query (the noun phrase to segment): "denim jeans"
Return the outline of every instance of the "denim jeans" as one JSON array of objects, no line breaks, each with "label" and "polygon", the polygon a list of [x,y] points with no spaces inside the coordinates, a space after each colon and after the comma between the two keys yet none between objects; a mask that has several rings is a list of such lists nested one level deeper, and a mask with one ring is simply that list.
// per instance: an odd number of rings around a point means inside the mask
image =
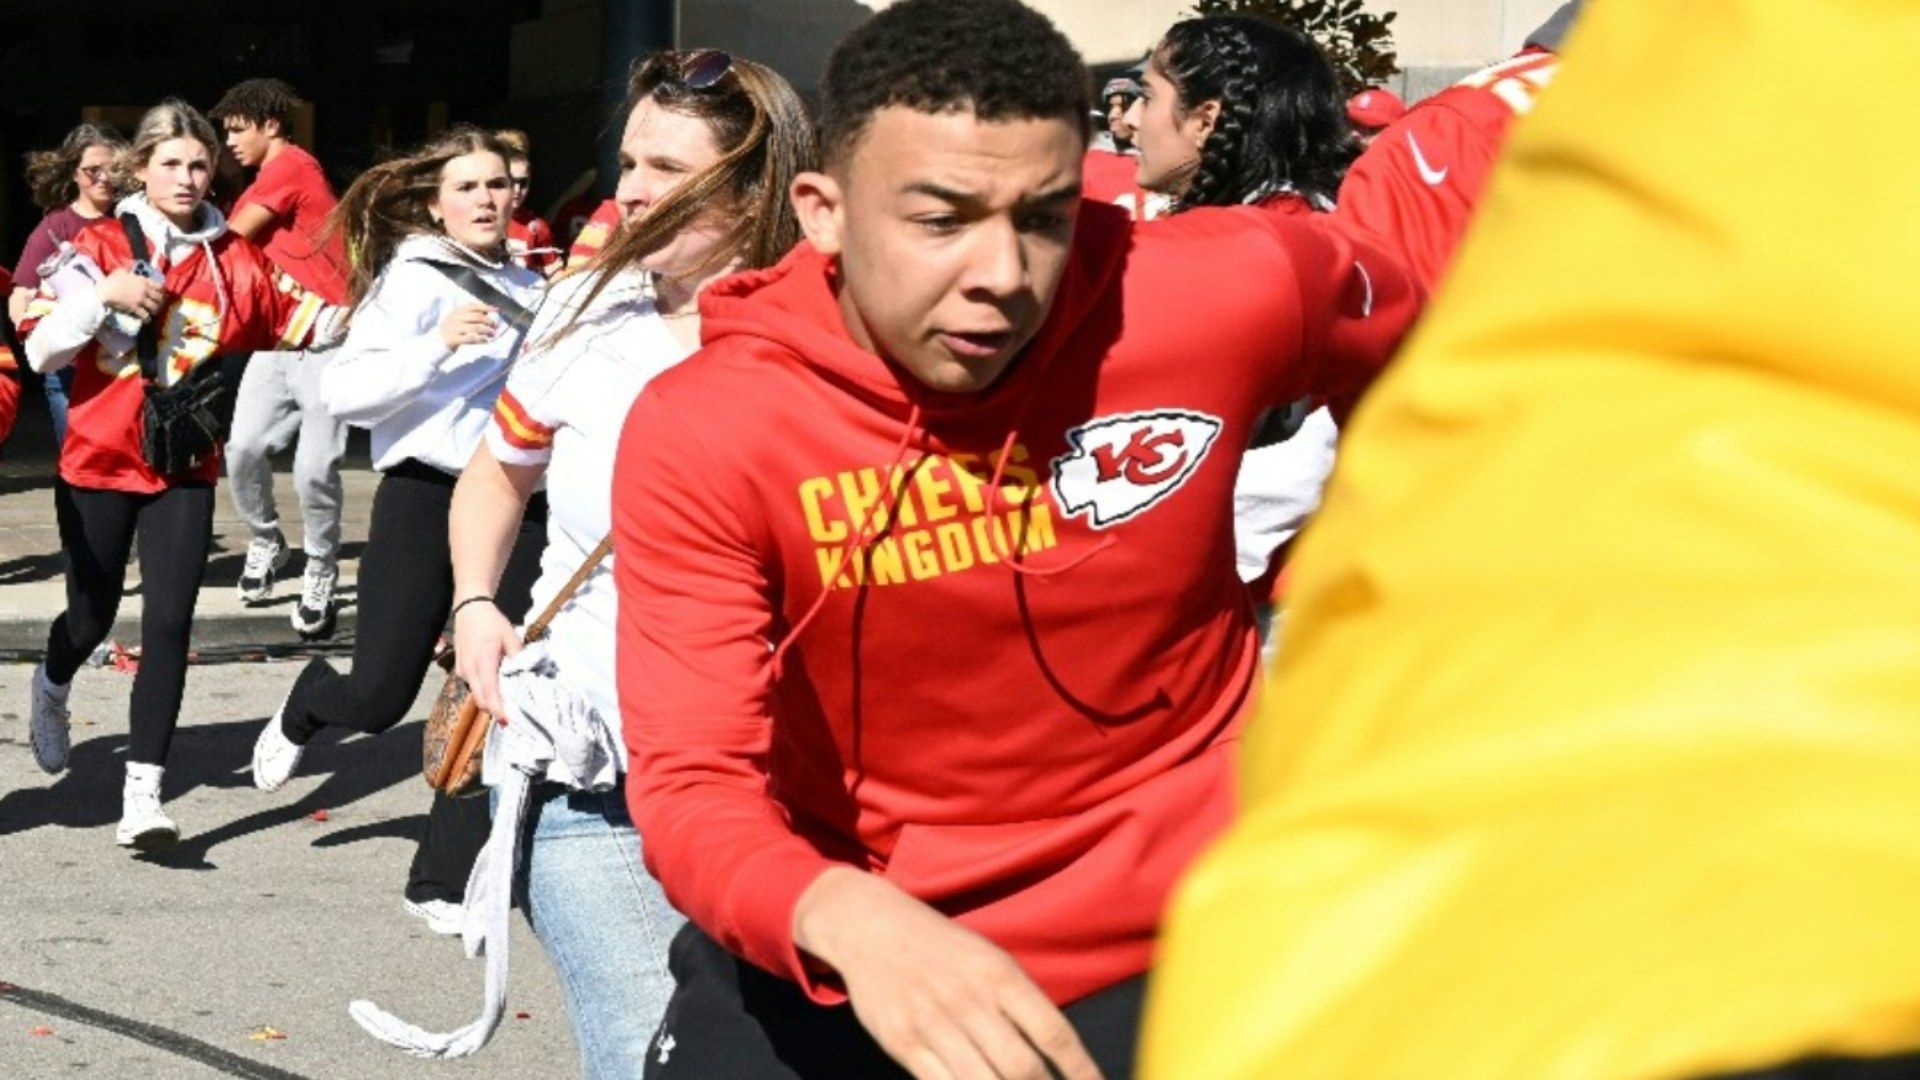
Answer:
[{"label": "denim jeans", "polygon": [[56,452],[64,444],[68,422],[69,394],[74,375],[73,369],[69,367],[41,377],[56,442]]},{"label": "denim jeans", "polygon": [[540,784],[534,788],[529,813],[534,817],[526,863],[526,896],[529,921],[558,973],[585,1077],[630,1079],[641,1076],[650,1042],[675,987],[667,966],[669,944],[686,920],[669,903],[642,863],[640,838],[631,822],[622,787],[603,793],[570,792],[557,784]]}]

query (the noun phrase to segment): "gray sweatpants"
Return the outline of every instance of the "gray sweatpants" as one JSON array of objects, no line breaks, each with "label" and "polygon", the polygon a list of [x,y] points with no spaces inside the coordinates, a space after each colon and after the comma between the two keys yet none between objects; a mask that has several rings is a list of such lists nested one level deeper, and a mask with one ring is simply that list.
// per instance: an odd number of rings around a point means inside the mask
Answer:
[{"label": "gray sweatpants", "polygon": [[320,373],[334,353],[257,352],[247,361],[237,394],[231,432],[225,451],[230,487],[236,510],[255,536],[271,536],[279,527],[269,454],[283,449],[297,436],[293,475],[304,524],[304,549],[310,560],[333,562],[339,547],[342,486],[339,467],[346,448],[349,426],[329,416],[319,398]]}]

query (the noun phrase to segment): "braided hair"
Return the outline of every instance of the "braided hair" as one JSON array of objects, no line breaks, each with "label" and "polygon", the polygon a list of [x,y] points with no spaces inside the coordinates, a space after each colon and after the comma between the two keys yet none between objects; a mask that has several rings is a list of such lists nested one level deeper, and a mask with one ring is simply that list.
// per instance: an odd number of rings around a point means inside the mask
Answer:
[{"label": "braided hair", "polygon": [[1178,91],[1177,111],[1184,114],[1208,102],[1218,102],[1220,114],[1200,151],[1200,162],[1177,209],[1208,205],[1232,205],[1287,187],[1311,199],[1331,201],[1361,147],[1345,116],[1345,99],[1337,76],[1322,50],[1307,36],[1284,25],[1259,18],[1229,15],[1197,18],[1176,24],[1156,48],[1151,63]]}]

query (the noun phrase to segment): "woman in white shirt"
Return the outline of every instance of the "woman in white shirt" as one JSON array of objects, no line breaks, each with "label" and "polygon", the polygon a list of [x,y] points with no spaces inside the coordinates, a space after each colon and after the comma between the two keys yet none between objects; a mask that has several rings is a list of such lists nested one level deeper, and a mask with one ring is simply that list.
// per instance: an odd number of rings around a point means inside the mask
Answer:
[{"label": "woman in white shirt", "polygon": [[[650,379],[698,347],[700,290],[727,272],[772,265],[800,235],[785,194],[794,175],[814,166],[813,134],[800,100],[784,79],[763,66],[713,50],[659,54],[639,66],[630,82],[617,197],[626,221],[612,245],[587,269],[559,282],[496,406],[493,425],[461,478],[454,497],[452,526],[458,667],[481,704],[510,723],[535,706],[515,685],[535,672],[501,677],[502,658],[521,651],[514,618],[491,603],[526,502],[544,477],[551,506],[547,548],[534,598],[540,611],[610,532],[612,464],[628,409]],[[550,664],[545,695],[564,686],[569,708],[590,709],[600,767],[575,788],[548,780],[533,787],[527,887],[531,923],[561,975],[587,1076],[637,1077],[673,984],[666,968],[667,943],[682,923],[641,863],[641,842],[629,819],[622,785],[625,772],[614,671],[616,589],[606,559],[554,620],[542,649]]]},{"label": "woman in white shirt", "polygon": [[[538,304],[540,276],[511,262],[506,246],[511,190],[505,147],[481,131],[463,126],[412,155],[370,169],[351,186],[335,212],[353,260],[348,336],[321,379],[321,396],[332,416],[370,430],[374,467],[381,472],[357,584],[359,612],[352,669],[344,675],[319,658],[302,670],[277,714],[258,737],[252,761],[256,787],[273,792],[291,778],[306,744],[323,725],[376,734],[399,724],[412,706],[454,602],[447,522],[455,482],[483,435],[521,333],[510,326]],[[408,889],[409,910],[429,917],[438,931],[457,932],[456,904],[487,827],[484,804],[438,799]],[[516,571],[503,576],[500,604],[524,612],[543,537],[537,519],[521,531]]]}]

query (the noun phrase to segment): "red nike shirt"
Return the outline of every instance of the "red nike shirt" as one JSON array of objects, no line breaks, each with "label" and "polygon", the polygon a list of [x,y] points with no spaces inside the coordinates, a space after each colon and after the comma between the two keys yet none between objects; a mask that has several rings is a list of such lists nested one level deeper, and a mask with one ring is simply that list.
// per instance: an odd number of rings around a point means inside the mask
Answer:
[{"label": "red nike shirt", "polygon": [[1444,275],[1470,223],[1513,122],[1531,111],[1538,95],[1550,82],[1559,62],[1555,53],[1533,49],[1479,72],[1414,106],[1404,117],[1385,129],[1349,171],[1342,185],[1334,215],[1337,221],[1363,231],[1401,258],[1430,292]]}]

